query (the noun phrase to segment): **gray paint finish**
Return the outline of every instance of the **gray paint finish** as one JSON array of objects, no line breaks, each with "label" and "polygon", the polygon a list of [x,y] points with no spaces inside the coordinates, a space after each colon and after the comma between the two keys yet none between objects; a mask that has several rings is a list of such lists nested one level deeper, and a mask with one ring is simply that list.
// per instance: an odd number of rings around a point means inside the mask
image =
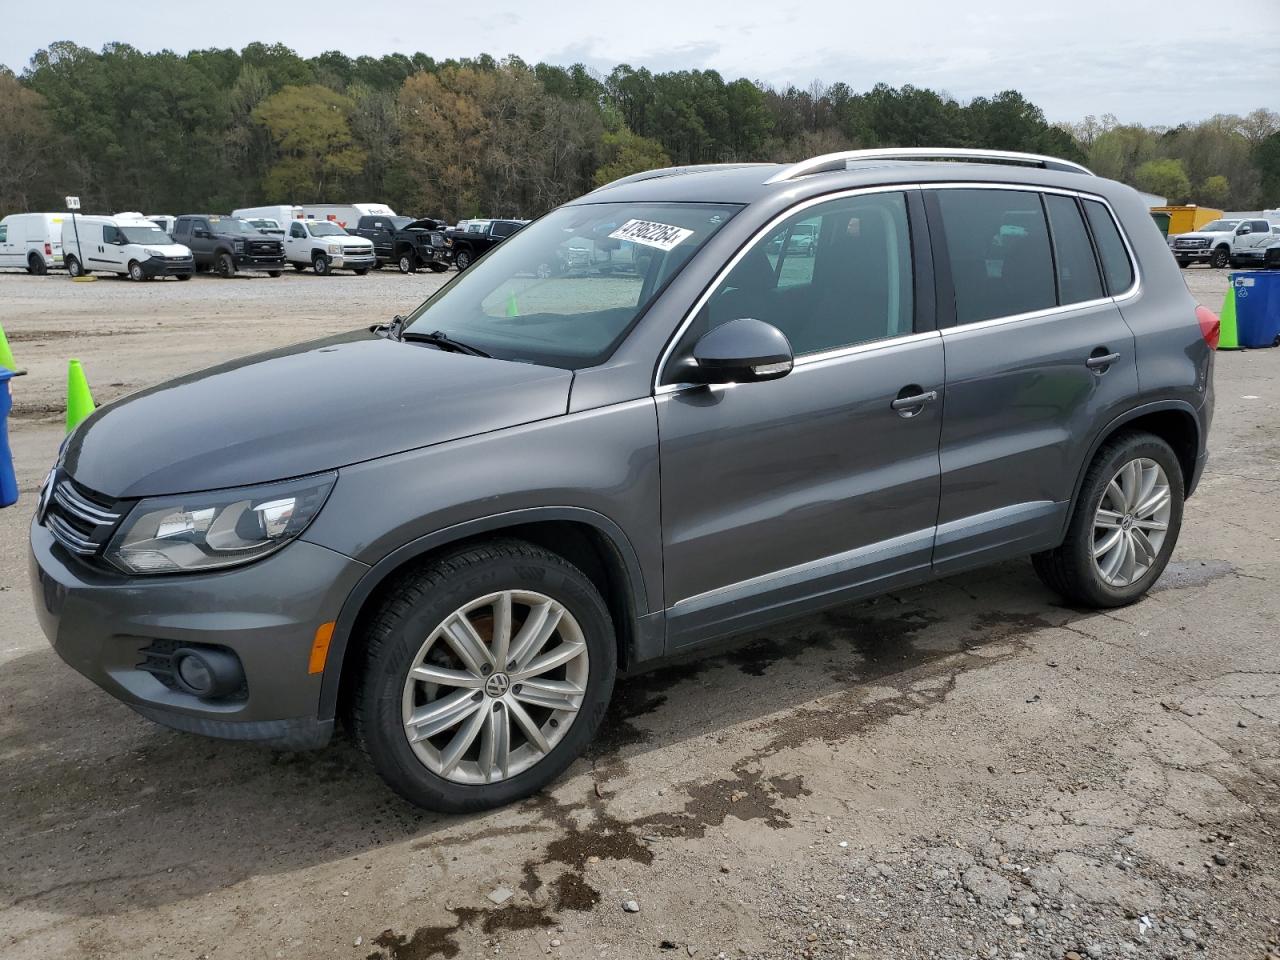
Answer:
[{"label": "gray paint finish", "polygon": [[[42,624],[60,654],[91,679],[163,722],[216,735],[324,739],[333,716],[343,655],[362,603],[398,565],[460,538],[489,535],[515,523],[570,522],[589,527],[611,544],[632,598],[636,663],[712,638],[1060,542],[1072,500],[1091,454],[1115,425],[1154,409],[1182,410],[1194,426],[1200,463],[1212,409],[1211,354],[1195,323],[1193,303],[1139,196],[1127,187],[1084,175],[1014,167],[948,163],[885,163],[765,185],[781,166],[736,168],[651,179],[598,191],[574,203],[724,201],[743,205],[674,278],[605,363],[575,372],[447,353],[360,331],[231,363],[135,395],[100,410],[71,439],[63,466],[86,488],[115,499],[251,484],[337,468],[330,499],[299,541],[252,565],[212,574],[130,579],[69,557],[37,522],[32,528],[33,584]],[[1140,284],[1123,298],[968,328],[949,327],[951,289],[942,271],[915,328],[934,332],[800,360],[783,379],[723,387],[654,389],[660,359],[720,270],[772,220],[798,204],[839,193],[893,187],[924,192],[909,205],[917,268],[933,287],[926,197],[956,183],[1076,191],[1104,199],[1116,212],[1139,264]],[[226,643],[250,666],[250,696],[232,729],[220,724],[226,711],[144,686],[127,662],[137,649],[112,638],[164,635]],[[324,678],[300,672],[316,626],[327,619],[339,622]],[[910,418],[889,406],[907,388],[939,393]],[[1104,348],[1121,355],[1101,376],[1084,365],[1091,352]]]}]

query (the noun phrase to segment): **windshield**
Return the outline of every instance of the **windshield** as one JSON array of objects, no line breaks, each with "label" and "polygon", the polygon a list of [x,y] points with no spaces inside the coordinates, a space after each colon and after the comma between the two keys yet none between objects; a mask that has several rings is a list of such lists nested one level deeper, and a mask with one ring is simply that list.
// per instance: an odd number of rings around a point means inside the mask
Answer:
[{"label": "windshield", "polygon": [[261,232],[257,228],[244,219],[223,218],[209,218],[215,232],[223,234],[233,234],[256,235]]},{"label": "windshield", "polygon": [[1238,225],[1240,221],[1232,220],[1215,220],[1199,228],[1196,232],[1228,232],[1234,229]]},{"label": "windshield", "polygon": [[156,227],[138,226],[122,226],[118,228],[119,232],[128,243],[137,244],[155,244],[170,245],[172,241],[168,234]]},{"label": "windshield", "polygon": [[260,229],[271,229],[275,230],[280,228],[279,224],[274,219],[256,219],[248,221],[250,224]]},{"label": "windshield", "polygon": [[329,236],[348,236],[347,232],[341,227],[334,223],[327,221],[307,221],[307,226],[312,236],[316,237]]},{"label": "windshield", "polygon": [[415,218],[404,216],[398,216],[394,217],[389,217],[388,219],[394,229],[399,230],[403,229],[409,224],[415,222]]},{"label": "windshield", "polygon": [[693,255],[740,208],[734,204],[650,203],[604,203],[561,207],[505,240],[410,315],[407,331],[423,334],[439,331],[497,357],[574,369],[595,365],[607,358],[644,310]]}]

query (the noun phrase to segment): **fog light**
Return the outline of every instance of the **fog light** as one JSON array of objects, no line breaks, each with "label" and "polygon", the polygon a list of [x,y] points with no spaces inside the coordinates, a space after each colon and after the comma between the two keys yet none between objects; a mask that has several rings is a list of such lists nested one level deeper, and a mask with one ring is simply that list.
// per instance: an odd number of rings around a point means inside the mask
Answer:
[{"label": "fog light", "polygon": [[238,691],[244,682],[243,669],[237,657],[229,651],[210,648],[195,648],[185,647],[174,652],[173,661],[176,682],[183,691],[205,700],[221,698]]}]

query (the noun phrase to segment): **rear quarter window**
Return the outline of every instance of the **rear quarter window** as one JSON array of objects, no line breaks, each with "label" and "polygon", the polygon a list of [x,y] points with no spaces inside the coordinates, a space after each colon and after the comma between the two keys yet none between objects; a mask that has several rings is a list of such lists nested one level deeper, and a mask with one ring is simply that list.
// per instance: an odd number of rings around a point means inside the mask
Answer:
[{"label": "rear quarter window", "polygon": [[1105,205],[1099,201],[1085,200],[1083,204],[1102,266],[1108,294],[1114,296],[1124,293],[1133,285],[1135,278],[1134,269],[1125,244],[1113,217]]}]

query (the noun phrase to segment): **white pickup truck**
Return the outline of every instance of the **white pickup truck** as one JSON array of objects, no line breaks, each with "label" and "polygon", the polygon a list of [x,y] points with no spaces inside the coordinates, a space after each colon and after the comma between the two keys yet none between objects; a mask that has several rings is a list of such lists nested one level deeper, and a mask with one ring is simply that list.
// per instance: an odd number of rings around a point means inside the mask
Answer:
[{"label": "white pickup truck", "polygon": [[349,235],[343,228],[330,220],[290,220],[284,239],[284,255],[296,271],[304,271],[309,265],[317,275],[325,275],[336,269],[349,269],[358,275],[367,274],[377,263],[374,247],[370,240]]},{"label": "white pickup truck", "polygon": [[1269,221],[1262,219],[1219,219],[1206,224],[1197,231],[1178,235],[1171,239],[1170,247],[1180,267],[1185,267],[1193,263],[1202,262],[1216,268],[1239,265],[1256,259],[1259,251],[1274,239]]}]

